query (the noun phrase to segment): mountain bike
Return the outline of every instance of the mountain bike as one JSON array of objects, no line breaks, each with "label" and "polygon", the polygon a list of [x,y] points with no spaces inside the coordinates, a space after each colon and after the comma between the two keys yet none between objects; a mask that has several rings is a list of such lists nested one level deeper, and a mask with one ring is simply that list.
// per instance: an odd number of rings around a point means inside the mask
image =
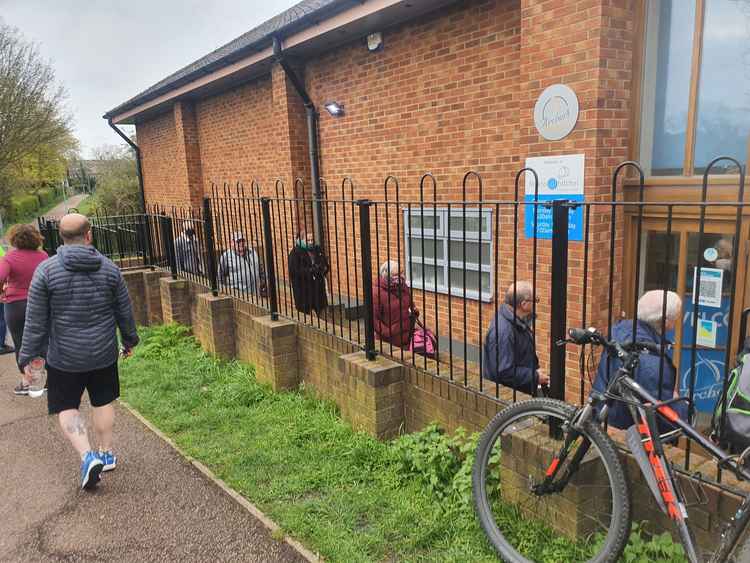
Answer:
[{"label": "mountain bike", "polygon": [[629,539],[631,528],[630,488],[616,444],[603,427],[611,402],[618,401],[626,405],[635,423],[626,432],[626,442],[659,508],[673,522],[687,559],[692,563],[713,562],[750,563],[750,540],[744,532],[750,520],[750,495],[744,496],[735,514],[726,525],[715,551],[704,553],[699,550],[688,522],[690,505],[676,475],[676,470],[665,455],[665,444],[682,434],[696,443],[716,461],[719,467],[735,473],[739,480],[750,480],[746,463],[750,448],[740,455],[731,455],[700,434],[693,426],[679,417],[673,406],[676,402],[689,400],[683,396],[659,402],[632,378],[642,353],[661,354],[661,346],[648,342],[611,342],[593,329],[570,329],[569,339],[561,343],[600,345],[621,364],[603,393],[593,393],[583,407],[575,407],[559,400],[539,398],[517,403],[498,413],[483,432],[477,450],[473,473],[473,493],[476,512],[486,535],[503,560],[511,563],[556,559],[543,554],[544,550],[566,545],[568,560],[588,561],[598,563],[618,561]]}]

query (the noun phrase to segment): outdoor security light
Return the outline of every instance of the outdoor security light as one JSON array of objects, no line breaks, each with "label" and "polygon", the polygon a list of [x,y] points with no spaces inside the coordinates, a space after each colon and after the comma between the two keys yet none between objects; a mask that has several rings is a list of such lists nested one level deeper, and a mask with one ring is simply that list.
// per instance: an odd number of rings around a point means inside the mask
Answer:
[{"label": "outdoor security light", "polygon": [[378,33],[373,33],[367,36],[367,44],[369,52],[375,52],[383,50],[383,37],[381,32],[376,32]]},{"label": "outdoor security light", "polygon": [[334,117],[340,117],[344,115],[344,105],[334,101],[325,102],[324,106],[330,115]]}]

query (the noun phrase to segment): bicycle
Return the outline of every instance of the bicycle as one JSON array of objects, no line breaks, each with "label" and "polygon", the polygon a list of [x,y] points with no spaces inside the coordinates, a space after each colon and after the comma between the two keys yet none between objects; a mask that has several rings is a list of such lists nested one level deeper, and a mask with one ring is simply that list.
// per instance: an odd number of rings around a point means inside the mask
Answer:
[{"label": "bicycle", "polygon": [[[699,556],[692,532],[688,525],[688,503],[664,450],[664,442],[681,434],[698,444],[716,460],[720,467],[733,471],[740,480],[750,480],[750,472],[744,467],[750,448],[738,456],[728,454],[679,417],[671,405],[689,399],[681,397],[659,402],[632,378],[642,353],[661,354],[661,347],[649,342],[612,342],[593,329],[571,329],[566,343],[600,345],[621,364],[603,394],[592,394],[585,405],[577,408],[559,400],[538,398],[517,403],[498,413],[483,432],[477,450],[472,479],[475,509],[486,535],[502,559],[510,563],[526,562],[560,538],[568,542],[582,560],[598,563],[614,562],[619,559],[629,539],[631,528],[630,488],[614,441],[602,427],[612,401],[625,403],[636,423],[626,431],[626,441],[659,507],[675,525],[689,563],[715,562],[750,563],[750,539],[743,534],[750,520],[750,495],[744,496],[739,508],[723,531],[718,548],[715,552]],[[531,547],[528,535],[531,529],[544,531],[546,540],[541,547]],[[566,518],[572,507],[582,505],[579,519]]]}]

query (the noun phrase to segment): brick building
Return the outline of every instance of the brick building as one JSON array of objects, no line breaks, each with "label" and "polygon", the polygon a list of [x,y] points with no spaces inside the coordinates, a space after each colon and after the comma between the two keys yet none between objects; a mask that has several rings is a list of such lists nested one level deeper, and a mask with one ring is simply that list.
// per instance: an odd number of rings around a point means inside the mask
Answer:
[{"label": "brick building", "polygon": [[[311,160],[305,104],[279,57],[290,66],[319,112],[318,132],[320,174],[336,192],[345,176],[354,179],[354,198],[384,199],[383,182],[389,174],[398,177],[401,201],[418,201],[421,174],[431,172],[438,181],[438,202],[458,201],[465,172],[472,169],[482,175],[483,201],[513,201],[515,175],[529,157],[584,154],[584,198],[590,202],[611,200],[613,168],[631,158],[644,164],[646,196],[651,203],[700,199],[701,174],[711,157],[727,153],[743,163],[747,160],[750,120],[743,88],[732,88],[732,80],[750,85],[743,58],[748,16],[741,3],[730,0],[307,0],[165,79],[104,115],[115,124],[136,124],[146,202],[197,207],[216,183],[256,180],[262,194],[273,195],[276,178],[282,178],[290,194],[296,178],[306,179],[296,196],[311,196]],[[670,288],[688,295],[697,254],[698,208],[683,209],[667,233],[664,205],[644,208],[641,249],[635,246],[635,208],[616,212],[614,314],[631,314],[637,293],[658,285],[665,270]],[[486,283],[481,262],[474,288],[491,294],[484,301],[438,291],[436,305],[424,312],[428,322],[446,318],[449,307],[456,308],[453,339],[477,346],[496,307],[495,287],[503,288],[512,279],[509,249],[518,236],[518,278],[530,277],[531,240],[514,231],[511,213],[489,206],[491,222],[500,225],[500,232],[492,231]],[[611,208],[590,207],[588,270],[584,273],[584,244],[571,242],[567,308],[569,325],[581,325],[586,286],[586,323],[605,327],[608,318]],[[554,84],[566,84],[576,95],[580,110],[574,129],[560,140],[545,140],[535,125],[534,110],[541,93]],[[544,364],[548,350],[550,274],[548,241],[539,241],[537,334]],[[734,211],[719,210],[710,215],[706,246],[728,236],[736,248]],[[712,197],[736,200],[737,169],[726,165],[711,186]],[[377,258],[404,254],[404,234],[391,224],[390,245]],[[722,308],[739,310],[744,302],[744,282]],[[637,196],[632,180],[617,186],[618,199]],[[345,114],[336,118],[321,108],[330,100],[344,105]],[[467,200],[479,201],[477,183],[469,180]],[[740,234],[747,240],[749,227],[743,212]],[[574,375],[567,389],[577,395],[579,382]],[[745,263],[740,263],[737,278],[744,281]],[[435,297],[416,291],[417,302]],[[378,223],[379,239],[386,239],[385,227]],[[635,263],[642,271],[635,286]],[[665,259],[662,247],[675,248]],[[403,205],[395,213],[405,220]],[[570,351],[571,367],[578,363]]]}]

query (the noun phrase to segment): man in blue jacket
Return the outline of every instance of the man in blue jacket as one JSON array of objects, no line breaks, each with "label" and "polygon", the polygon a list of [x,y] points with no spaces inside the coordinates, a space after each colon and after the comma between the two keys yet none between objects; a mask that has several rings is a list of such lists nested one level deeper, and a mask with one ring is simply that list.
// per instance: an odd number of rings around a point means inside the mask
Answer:
[{"label": "man in blue jacket", "polygon": [[[634,379],[653,396],[660,400],[668,400],[674,398],[677,379],[676,369],[673,363],[671,342],[665,339],[667,345],[661,357],[651,354],[642,354],[639,359],[639,365],[634,375]],[[645,293],[638,301],[635,340],[649,342],[661,346],[662,317],[664,309],[664,292],[660,290],[653,290]],[[617,358],[609,358],[605,350],[601,357],[593,389],[602,393],[606,390],[608,383],[621,364]],[[673,331],[681,316],[681,298],[672,291],[666,293],[666,313],[664,323],[664,333]],[[612,402],[608,417],[609,424],[615,428],[626,429],[632,425],[633,421],[627,406],[620,402]],[[612,339],[621,342],[633,341],[633,320],[622,320],[612,327]],[[685,402],[679,402],[672,405],[682,419],[687,419],[687,407]],[[672,429],[669,425],[660,421],[660,429],[664,432]]]},{"label": "man in blue jacket", "polygon": [[[112,403],[119,395],[117,330],[120,330],[124,356],[139,342],[128,291],[119,269],[108,259],[91,246],[92,236],[90,224],[85,215],[71,214],[61,219],[59,231],[64,243],[57,254],[39,265],[31,282],[22,347],[19,356],[19,364],[29,370],[29,365],[34,358],[43,356],[47,343],[48,414],[57,414],[62,431],[81,457],[81,488],[90,489],[98,484],[100,472],[114,469],[118,461],[112,451],[114,412]],[[93,426],[99,442],[99,452],[92,451],[85,423],[79,411],[80,402],[85,389],[88,393],[93,410]]]},{"label": "man in blue jacket", "polygon": [[496,382],[531,395],[536,395],[538,385],[547,385],[549,381],[548,377],[539,371],[539,363],[530,324],[534,303],[534,295],[532,283],[520,281],[507,289],[504,303],[491,323],[485,342],[483,353],[483,378]]}]

